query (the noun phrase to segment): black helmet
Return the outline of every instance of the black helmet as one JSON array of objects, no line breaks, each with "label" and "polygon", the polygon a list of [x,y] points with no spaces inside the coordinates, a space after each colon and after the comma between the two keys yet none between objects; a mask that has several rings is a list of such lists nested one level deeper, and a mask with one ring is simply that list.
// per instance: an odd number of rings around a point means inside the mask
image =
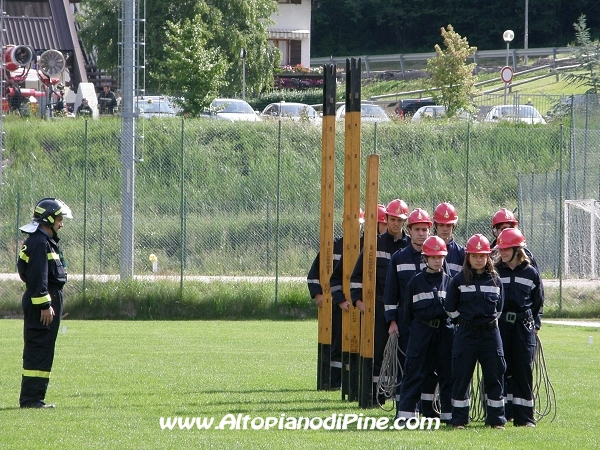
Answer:
[{"label": "black helmet", "polygon": [[61,216],[68,218],[73,218],[70,208],[61,200],[54,198],[44,198],[37,203],[34,209],[33,217],[31,223],[25,225],[19,228],[20,230],[26,233],[32,233],[36,231],[40,223],[52,227],[56,217]]},{"label": "black helmet", "polygon": [[65,203],[58,199],[54,198],[44,198],[38,202],[34,210],[33,221],[44,224],[49,226],[53,225],[56,217],[61,216],[72,218],[71,210]]}]

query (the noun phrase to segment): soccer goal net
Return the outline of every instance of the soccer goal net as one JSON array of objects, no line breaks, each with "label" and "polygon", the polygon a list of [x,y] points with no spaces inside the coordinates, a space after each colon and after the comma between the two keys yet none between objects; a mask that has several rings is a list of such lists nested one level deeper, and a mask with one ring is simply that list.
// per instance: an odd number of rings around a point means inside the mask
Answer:
[{"label": "soccer goal net", "polygon": [[564,217],[564,278],[580,278],[584,279],[597,278],[600,274],[600,202],[592,199],[584,200],[565,200]]}]

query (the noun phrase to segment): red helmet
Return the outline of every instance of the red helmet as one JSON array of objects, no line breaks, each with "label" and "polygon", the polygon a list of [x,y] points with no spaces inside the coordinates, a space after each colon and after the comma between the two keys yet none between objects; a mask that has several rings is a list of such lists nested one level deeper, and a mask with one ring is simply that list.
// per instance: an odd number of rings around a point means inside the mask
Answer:
[{"label": "red helmet", "polygon": [[493,215],[492,220],[492,228],[494,228],[498,225],[502,223],[509,223],[514,226],[518,226],[518,222],[515,217],[513,213],[509,210],[505,208],[502,208]]},{"label": "red helmet", "polygon": [[480,234],[475,234],[467,240],[466,249],[466,253],[471,254],[487,254],[491,253],[490,244],[489,240],[484,236]]},{"label": "red helmet", "polygon": [[361,208],[360,207],[359,216],[359,223],[362,224],[365,222],[365,213],[363,209]]},{"label": "red helmet", "polygon": [[433,224],[429,215],[425,210],[418,208],[413,211],[410,214],[407,221],[407,226],[411,226],[417,223],[426,223],[430,228]]},{"label": "red helmet", "polygon": [[424,242],[422,248],[422,254],[426,256],[444,256],[448,254],[446,244],[443,239],[438,236],[429,236]]},{"label": "red helmet", "polygon": [[525,240],[524,236],[521,231],[517,228],[505,228],[500,234],[497,239],[497,243],[494,249],[503,249],[515,247],[523,247],[525,244]]},{"label": "red helmet", "polygon": [[435,209],[434,212],[434,217],[433,219],[435,223],[444,224],[456,224],[458,220],[458,217],[456,209],[452,204],[447,202],[439,204]]},{"label": "red helmet", "polygon": [[395,199],[388,204],[386,208],[386,214],[390,216],[397,217],[406,220],[408,216],[409,212],[408,206],[404,201],[399,199]]},{"label": "red helmet", "polygon": [[378,217],[377,222],[380,223],[387,223],[386,214],[386,207],[382,204],[378,204]]}]

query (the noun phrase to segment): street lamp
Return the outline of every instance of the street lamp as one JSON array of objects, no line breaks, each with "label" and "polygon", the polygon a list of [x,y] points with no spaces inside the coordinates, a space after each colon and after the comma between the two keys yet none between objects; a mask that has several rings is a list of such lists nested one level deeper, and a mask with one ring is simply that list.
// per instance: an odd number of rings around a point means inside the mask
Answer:
[{"label": "street lamp", "polygon": [[245,70],[245,66],[246,52],[245,48],[241,48],[240,53],[240,58],[242,59],[243,67],[242,91],[243,100],[245,101],[246,99],[245,93],[246,91]]},{"label": "street lamp", "polygon": [[511,30],[505,30],[503,34],[503,38],[507,45],[507,50],[506,63],[507,67],[509,63],[509,49],[510,43],[514,38],[514,32]]},{"label": "street lamp", "polygon": [[[529,0],[525,0],[525,16],[524,37],[524,49],[527,50],[528,48],[528,24],[529,4]],[[528,61],[527,54],[525,54],[524,59],[524,64],[528,66]]]},{"label": "street lamp", "polygon": [[[511,30],[505,30],[503,34],[503,40],[506,42],[507,46],[506,62],[506,66],[508,66],[509,62],[509,49],[510,43],[514,38],[514,32]],[[504,96],[504,102],[506,105],[507,91],[507,87],[508,83],[505,83]]]}]

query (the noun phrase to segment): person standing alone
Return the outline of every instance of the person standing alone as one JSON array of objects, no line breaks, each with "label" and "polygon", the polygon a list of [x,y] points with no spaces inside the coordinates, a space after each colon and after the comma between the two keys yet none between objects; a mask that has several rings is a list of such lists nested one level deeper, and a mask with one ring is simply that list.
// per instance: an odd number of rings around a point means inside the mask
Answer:
[{"label": "person standing alone", "polygon": [[45,404],[45,397],[53,364],[55,344],[59,328],[63,305],[63,294],[62,289],[67,280],[66,267],[61,249],[58,244],[57,232],[63,225],[63,217],[72,218],[71,209],[63,202],[55,198],[43,198],[35,207],[32,222],[19,229],[28,235],[20,251],[17,265],[19,276],[27,286],[21,300],[24,313],[24,333],[23,368],[19,403],[21,408],[54,408],[54,405]]}]

